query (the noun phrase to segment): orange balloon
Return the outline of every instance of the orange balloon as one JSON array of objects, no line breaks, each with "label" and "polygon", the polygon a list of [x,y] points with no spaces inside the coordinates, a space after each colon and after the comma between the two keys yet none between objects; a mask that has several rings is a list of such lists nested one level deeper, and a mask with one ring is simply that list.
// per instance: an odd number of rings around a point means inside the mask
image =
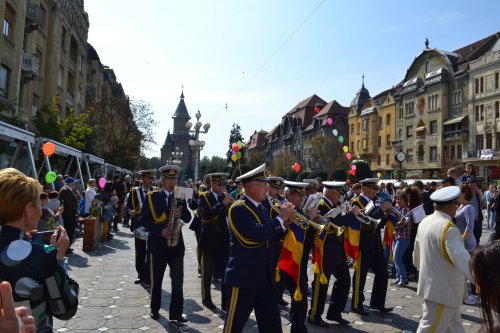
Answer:
[{"label": "orange balloon", "polygon": [[56,149],[55,145],[51,142],[47,142],[43,145],[42,150],[44,155],[46,156],[50,156],[54,154],[56,150]]}]

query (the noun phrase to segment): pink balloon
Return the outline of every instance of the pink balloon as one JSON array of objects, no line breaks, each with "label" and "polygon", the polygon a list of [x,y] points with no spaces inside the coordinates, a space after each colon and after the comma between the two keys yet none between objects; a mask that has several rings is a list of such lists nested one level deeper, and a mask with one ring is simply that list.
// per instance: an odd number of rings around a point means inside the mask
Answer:
[{"label": "pink balloon", "polygon": [[327,124],[330,125],[334,124],[333,123],[333,120],[330,118],[327,119]]},{"label": "pink balloon", "polygon": [[346,156],[346,157],[349,161],[352,157],[351,153],[347,153]]},{"label": "pink balloon", "polygon": [[356,170],[357,166],[356,168],[356,165],[352,165],[351,168],[352,170]]},{"label": "pink balloon", "polygon": [[98,183],[101,188],[104,188],[105,184],[106,186],[107,180],[103,177],[99,179]]}]

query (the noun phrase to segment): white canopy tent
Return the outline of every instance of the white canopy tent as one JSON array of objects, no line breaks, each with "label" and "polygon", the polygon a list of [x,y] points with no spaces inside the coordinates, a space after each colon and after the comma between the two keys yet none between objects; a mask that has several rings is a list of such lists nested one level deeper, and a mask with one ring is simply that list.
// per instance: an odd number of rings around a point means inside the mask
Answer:
[{"label": "white canopy tent", "polygon": [[0,121],[0,139],[9,142],[16,144],[16,148],[14,152],[13,157],[9,163],[9,167],[14,167],[16,163],[20,157],[19,155],[22,149],[24,144],[26,145],[27,157],[29,161],[29,169],[27,170],[27,174],[31,173],[34,178],[37,178],[37,174],[34,160],[33,151],[33,146],[36,141],[34,133],[24,130],[7,123]]}]

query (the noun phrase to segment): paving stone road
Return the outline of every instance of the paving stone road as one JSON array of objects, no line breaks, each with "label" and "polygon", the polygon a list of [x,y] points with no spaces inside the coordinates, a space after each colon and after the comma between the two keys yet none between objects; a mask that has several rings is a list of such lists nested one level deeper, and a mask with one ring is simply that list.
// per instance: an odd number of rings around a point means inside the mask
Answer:
[{"label": "paving stone road", "polygon": [[[149,317],[149,293],[142,286],[133,284],[136,277],[134,261],[134,242],[129,230],[120,226],[120,230],[116,232],[113,240],[102,245],[96,250],[86,253],[82,251],[82,238],[78,237],[73,247],[76,253],[68,257],[69,274],[77,280],[80,286],[80,303],[78,311],[74,317],[67,321],[55,320],[55,331],[62,332],[221,332],[224,321],[224,314],[221,310],[214,311],[208,310],[202,305],[200,294],[201,284],[197,275],[196,242],[193,232],[184,227],[184,236],[186,248],[184,272],[184,313],[189,321],[184,325],[177,325],[169,322],[168,315],[170,280],[166,272],[163,284],[162,306],[158,323]],[[352,322],[351,326],[343,327],[332,322],[331,328],[321,328],[308,324],[308,332],[415,332],[422,312],[421,306],[422,301],[416,294],[416,283],[412,281],[407,288],[402,288],[389,286],[386,305],[396,307],[392,313],[383,315],[377,312],[371,312],[370,316],[362,318],[355,314],[344,314],[344,318]],[[482,322],[480,318],[480,307],[463,305],[461,309],[463,322],[467,332],[477,332]],[[288,318],[288,307],[281,307],[283,331],[290,332],[290,324]],[[364,304],[369,304],[373,275],[369,272],[365,294],[367,299]],[[258,332],[255,319],[252,315],[244,332]],[[212,290],[212,296],[215,304],[220,307],[220,291]],[[485,229],[483,233],[484,243],[489,235],[489,230]],[[285,300],[290,301],[289,295],[285,294]],[[213,289],[219,289],[219,285],[213,285]],[[350,300],[345,309],[350,308]]]}]

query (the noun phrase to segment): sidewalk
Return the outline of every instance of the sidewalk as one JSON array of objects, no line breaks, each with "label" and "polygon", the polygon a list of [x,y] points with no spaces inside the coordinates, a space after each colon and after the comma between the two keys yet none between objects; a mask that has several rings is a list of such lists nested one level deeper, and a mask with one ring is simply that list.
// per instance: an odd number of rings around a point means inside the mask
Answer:
[{"label": "sidewalk", "polygon": [[[76,279],[80,286],[80,304],[76,316],[68,321],[54,320],[55,332],[221,332],[224,324],[224,313],[219,310],[213,312],[202,305],[200,294],[200,280],[197,276],[196,243],[193,232],[186,228],[183,229],[186,251],[184,265],[184,313],[189,321],[184,325],[171,324],[168,319],[170,280],[166,272],[163,284],[162,306],[158,323],[149,317],[149,293],[142,286],[133,284],[136,276],[134,257],[134,241],[129,230],[121,227],[115,235],[114,239],[92,252],[86,253],[82,251],[82,237],[77,238],[74,245],[75,253],[68,257],[69,274]],[[352,322],[351,327],[343,327],[332,323],[330,329],[321,328],[307,324],[309,332],[390,332],[415,332],[422,312],[422,301],[416,294],[416,282],[411,282],[408,288],[388,287],[386,305],[396,307],[392,313],[383,315],[377,312],[371,312],[370,316],[362,318],[355,314],[344,314],[344,318]],[[477,332],[481,326],[480,307],[462,305],[461,310],[466,332]],[[289,307],[281,308],[283,332],[290,332],[288,317]],[[373,276],[370,272],[367,281],[365,295],[367,299],[364,304],[369,304]],[[255,319],[253,313],[244,332],[258,332]],[[220,308],[220,292],[215,289],[212,293],[214,303]],[[486,242],[490,230],[484,229],[482,242]],[[289,303],[290,297],[285,293],[285,298]],[[350,298],[346,308],[350,307]]]}]

